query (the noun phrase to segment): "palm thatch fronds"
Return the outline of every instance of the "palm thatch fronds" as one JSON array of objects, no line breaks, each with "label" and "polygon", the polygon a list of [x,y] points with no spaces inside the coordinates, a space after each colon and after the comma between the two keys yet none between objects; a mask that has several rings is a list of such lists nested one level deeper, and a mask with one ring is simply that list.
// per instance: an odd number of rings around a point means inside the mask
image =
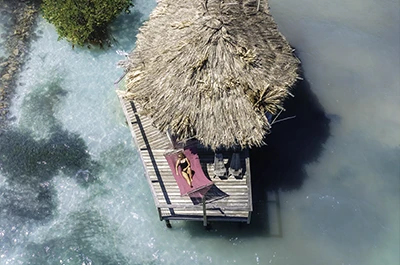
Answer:
[{"label": "palm thatch fronds", "polygon": [[278,31],[276,24],[269,13],[267,0],[161,0],[146,23],[142,26],[138,35],[135,50],[123,61],[118,64],[127,70],[126,84],[127,88],[127,97],[139,103],[145,115],[151,116],[156,126],[162,131],[169,130],[180,139],[195,137],[205,145],[214,149],[219,147],[246,146],[260,146],[263,142],[263,138],[270,128],[265,113],[276,114],[281,108],[285,98],[298,77],[299,60],[293,55],[293,50],[285,39]]}]

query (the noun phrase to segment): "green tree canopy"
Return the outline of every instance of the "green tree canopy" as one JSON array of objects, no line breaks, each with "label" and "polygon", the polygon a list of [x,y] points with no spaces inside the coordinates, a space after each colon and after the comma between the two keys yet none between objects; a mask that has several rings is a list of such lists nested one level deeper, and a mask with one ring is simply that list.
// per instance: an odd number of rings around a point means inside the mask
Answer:
[{"label": "green tree canopy", "polygon": [[129,8],[133,5],[131,0],[43,0],[42,5],[43,15],[46,20],[55,25],[60,38],[64,38],[71,42],[74,44],[82,46],[88,43],[102,45],[110,41],[108,26],[122,11],[129,12]]}]

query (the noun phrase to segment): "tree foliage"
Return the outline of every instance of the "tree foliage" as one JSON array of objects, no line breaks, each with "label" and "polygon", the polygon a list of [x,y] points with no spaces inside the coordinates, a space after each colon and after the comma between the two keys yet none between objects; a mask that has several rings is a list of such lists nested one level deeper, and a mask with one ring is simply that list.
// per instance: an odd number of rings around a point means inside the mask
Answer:
[{"label": "tree foliage", "polygon": [[123,11],[129,12],[129,8],[133,5],[131,0],[43,0],[42,5],[43,15],[46,20],[55,25],[60,38],[64,38],[75,44],[82,46],[88,43],[102,45],[110,42],[110,37],[108,29],[109,24]]}]

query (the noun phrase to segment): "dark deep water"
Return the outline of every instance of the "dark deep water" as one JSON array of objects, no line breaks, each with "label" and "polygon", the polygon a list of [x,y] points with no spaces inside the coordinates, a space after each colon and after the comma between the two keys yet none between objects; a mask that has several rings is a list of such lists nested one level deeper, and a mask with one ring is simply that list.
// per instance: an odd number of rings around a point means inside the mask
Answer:
[{"label": "dark deep water", "polygon": [[[113,83],[123,72],[114,65],[121,59],[116,50],[132,50],[138,27],[155,6],[155,1],[137,0],[132,14],[121,16],[114,26],[114,35],[120,41],[108,50],[71,49],[68,43],[58,40],[53,27],[40,18],[27,62],[17,81],[16,95],[12,102],[12,126],[0,135],[0,264],[263,264],[296,265],[324,264],[397,265],[400,260],[400,118],[396,115],[400,109],[400,39],[400,8],[397,0],[354,0],[349,2],[270,0],[271,11],[280,29],[294,47],[303,64],[303,79],[294,90],[295,97],[286,102],[286,112],[279,118],[297,117],[274,124],[272,133],[266,138],[267,146],[252,150],[254,212],[250,226],[216,222],[208,233],[198,222],[174,222],[172,230],[167,229],[158,219],[152,198],[114,90]],[[0,35],[7,29],[4,25],[5,16],[0,17]],[[0,57],[7,54],[0,41]]]}]

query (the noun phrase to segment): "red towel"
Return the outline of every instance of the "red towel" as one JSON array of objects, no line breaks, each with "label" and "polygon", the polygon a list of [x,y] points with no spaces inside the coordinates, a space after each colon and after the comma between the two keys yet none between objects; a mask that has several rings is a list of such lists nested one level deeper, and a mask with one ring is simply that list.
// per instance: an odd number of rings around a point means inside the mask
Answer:
[{"label": "red towel", "polygon": [[[196,151],[196,147],[187,147],[182,150],[176,150],[170,153],[165,154],[165,158],[167,159],[168,163],[176,181],[180,190],[181,196],[187,195],[191,197],[202,198],[213,185],[212,181],[207,178],[202,169],[199,158]],[[178,167],[178,176],[175,169],[179,151],[183,152],[190,162],[193,175],[192,185],[193,187],[191,188],[181,174],[181,169],[182,168]]]}]

